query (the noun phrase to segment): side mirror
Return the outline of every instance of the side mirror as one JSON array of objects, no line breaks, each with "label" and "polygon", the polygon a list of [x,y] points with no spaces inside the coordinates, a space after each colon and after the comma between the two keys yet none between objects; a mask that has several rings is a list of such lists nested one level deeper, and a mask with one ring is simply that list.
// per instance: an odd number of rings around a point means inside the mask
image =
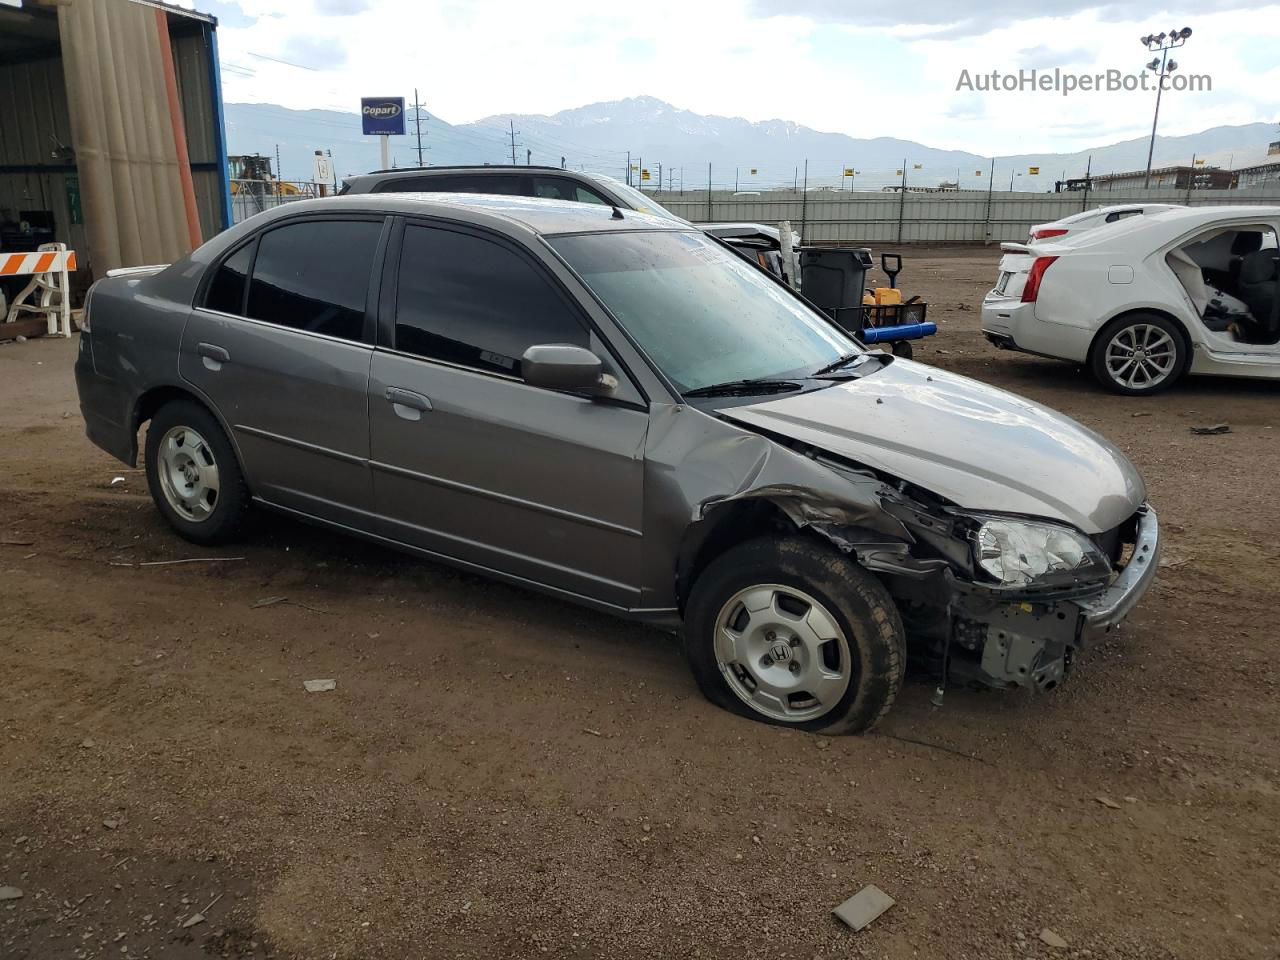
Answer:
[{"label": "side mirror", "polygon": [[611,395],[617,380],[604,372],[602,359],[586,348],[564,344],[539,344],[528,347],[521,359],[521,371],[523,380],[531,385],[557,390],[582,393],[594,396]]}]

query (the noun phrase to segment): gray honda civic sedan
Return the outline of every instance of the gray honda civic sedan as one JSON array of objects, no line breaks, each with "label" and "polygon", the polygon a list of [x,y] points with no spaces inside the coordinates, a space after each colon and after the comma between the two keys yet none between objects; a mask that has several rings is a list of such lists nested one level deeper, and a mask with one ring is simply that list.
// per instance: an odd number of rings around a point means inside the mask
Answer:
[{"label": "gray honda civic sedan", "polygon": [[250,219],[169,266],[120,271],[91,288],[75,372],[89,439],[131,465],[145,423],[145,472],[158,509],[179,534],[200,544],[228,541],[257,505],[609,612],[683,629],[689,664],[711,701],[758,720],[828,733],[866,730],[888,711],[908,664],[942,681],[1052,689],[1088,641],[1119,623],[1154,579],[1160,535],[1141,477],[1124,455],[1100,436],[1047,408],[974,381],[867,349],[785,286],[692,226],[606,206],[517,197],[377,194],[298,202]]}]

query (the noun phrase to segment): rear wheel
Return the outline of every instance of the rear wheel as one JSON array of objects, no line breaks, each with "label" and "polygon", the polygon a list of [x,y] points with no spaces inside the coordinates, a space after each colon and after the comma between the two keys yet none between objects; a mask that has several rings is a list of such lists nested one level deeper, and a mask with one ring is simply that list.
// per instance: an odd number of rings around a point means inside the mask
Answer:
[{"label": "rear wheel", "polygon": [[145,463],[148,485],[154,501],[163,516],[184,538],[202,544],[221,543],[233,538],[238,532],[249,507],[249,494],[232,447],[218,422],[208,410],[191,401],[174,401],[161,408],[151,420],[146,436]]},{"label": "rear wheel", "polygon": [[1127,395],[1147,395],[1166,388],[1174,383],[1182,374],[1186,365],[1186,349],[1181,332],[1171,320],[1155,314],[1134,314],[1111,322],[1096,338],[1090,356],[1090,368],[1096,379],[1110,390]]},{"label": "rear wheel", "polygon": [[910,341],[897,341],[891,345],[892,355],[905,359],[911,359],[913,356],[913,347]]},{"label": "rear wheel", "polygon": [[691,668],[705,696],[721,707],[764,722],[827,733],[853,733],[869,729],[886,713],[900,688],[905,662],[905,638],[896,606],[881,583],[838,551],[818,542],[797,538],[781,540],[765,538],[739,545],[715,560],[696,580],[686,608],[685,647]]}]

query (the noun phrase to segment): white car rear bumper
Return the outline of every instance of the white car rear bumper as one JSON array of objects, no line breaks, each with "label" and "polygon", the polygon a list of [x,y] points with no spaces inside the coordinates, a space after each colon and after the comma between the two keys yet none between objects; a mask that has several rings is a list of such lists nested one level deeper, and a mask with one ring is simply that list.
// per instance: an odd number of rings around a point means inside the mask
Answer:
[{"label": "white car rear bumper", "polygon": [[1036,319],[1034,303],[1024,303],[1018,298],[1007,297],[992,291],[984,298],[981,317],[981,329],[990,341],[998,346],[1065,360],[1085,362],[1093,335],[1089,330],[1056,323],[1050,323]]}]

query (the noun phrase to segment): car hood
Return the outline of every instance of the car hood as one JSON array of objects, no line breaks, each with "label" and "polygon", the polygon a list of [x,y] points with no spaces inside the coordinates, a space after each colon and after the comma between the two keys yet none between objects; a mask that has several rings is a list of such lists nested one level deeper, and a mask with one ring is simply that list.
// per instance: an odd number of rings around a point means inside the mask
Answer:
[{"label": "car hood", "polygon": [[1091,535],[1110,530],[1131,516],[1147,495],[1142,477],[1125,455],[1106,439],[1069,418],[1017,395],[921,364],[895,359],[877,373],[818,390],[725,409],[719,415],[731,421],[786,436],[916,484],[968,510],[1031,515],[1063,521]]}]

